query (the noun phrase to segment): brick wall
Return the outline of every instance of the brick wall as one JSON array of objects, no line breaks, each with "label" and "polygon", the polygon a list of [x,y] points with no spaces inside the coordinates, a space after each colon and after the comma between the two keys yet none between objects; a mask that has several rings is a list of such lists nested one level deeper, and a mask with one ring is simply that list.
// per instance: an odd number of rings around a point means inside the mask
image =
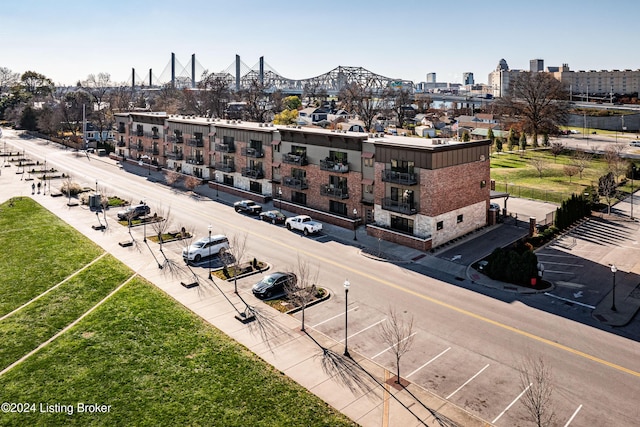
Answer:
[{"label": "brick wall", "polygon": [[387,241],[391,242],[423,251],[429,251],[432,247],[431,239],[424,239],[396,232],[395,231],[367,224],[366,229],[368,235]]}]

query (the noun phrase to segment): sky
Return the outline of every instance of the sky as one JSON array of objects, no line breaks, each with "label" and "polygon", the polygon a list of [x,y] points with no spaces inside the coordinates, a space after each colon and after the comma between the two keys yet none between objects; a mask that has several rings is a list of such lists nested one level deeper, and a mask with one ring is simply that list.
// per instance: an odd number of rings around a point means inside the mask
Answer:
[{"label": "sky", "polygon": [[511,69],[528,69],[530,59],[543,59],[545,67],[568,64],[571,70],[640,69],[639,38],[637,20],[640,16],[640,1],[622,0],[612,3],[593,0],[540,0],[527,2],[500,0],[459,0],[450,2],[427,0],[382,1],[378,0],[343,0],[297,1],[281,0],[171,1],[113,0],[104,2],[93,0],[11,0],[0,7],[0,66],[20,74],[30,70],[40,73],[61,85],[73,85],[93,74],[108,73],[114,83],[131,82],[132,67],[139,79],[148,80],[149,68],[156,79],[168,81],[171,53],[175,53],[179,72],[190,63],[192,54],[196,54],[196,70],[214,72],[232,70],[236,54],[249,67],[256,69],[262,55],[267,66],[286,78],[303,79],[321,75],[339,66],[361,67],[386,77],[423,82],[427,73],[435,72],[438,82],[460,83],[464,72],[473,72],[476,83],[486,83],[489,74],[503,57]]}]

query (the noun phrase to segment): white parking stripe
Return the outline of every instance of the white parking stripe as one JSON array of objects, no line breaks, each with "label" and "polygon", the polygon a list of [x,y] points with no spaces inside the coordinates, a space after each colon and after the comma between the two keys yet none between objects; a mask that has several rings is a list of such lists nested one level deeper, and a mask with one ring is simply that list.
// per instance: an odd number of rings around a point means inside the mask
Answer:
[{"label": "white parking stripe", "polygon": [[590,305],[578,301],[572,300],[565,298],[546,292],[545,291],[544,295],[561,300],[567,302],[568,302],[582,306],[593,310],[597,307]]},{"label": "white parking stripe", "polygon": [[457,389],[448,396],[446,397],[447,401],[449,399],[455,394],[459,391],[466,385],[470,382],[480,374],[487,368],[491,365],[488,364],[477,373],[463,384]]},{"label": "white parking stripe", "polygon": [[547,274],[551,273],[560,274],[565,274],[572,275],[575,273],[571,272],[560,271],[550,270],[545,270],[544,273]]},{"label": "white parking stripe", "polygon": [[[353,334],[348,336],[347,338],[351,338],[383,322],[387,319],[385,318],[373,324],[368,327],[361,330]],[[343,342],[344,340],[344,338],[339,341],[339,342]]]},{"label": "white parking stripe", "polygon": [[532,383],[531,383],[509,404],[492,422],[492,424],[495,424],[510,408],[512,406],[518,401],[521,397],[532,385]]},{"label": "white parking stripe", "polygon": [[547,265],[560,265],[567,266],[580,267],[584,267],[584,265],[583,264],[565,263],[557,262],[545,261],[544,263],[545,267]]},{"label": "white parking stripe", "polygon": [[436,356],[409,374],[404,377],[407,378],[411,376],[423,368],[431,363],[451,349],[451,347],[449,347]]},{"label": "white parking stripe", "polygon": [[[400,343],[397,343],[392,346],[391,346],[375,355],[370,358],[373,359],[377,357],[394,347],[398,345]],[[416,334],[418,332],[415,332],[410,335],[411,336],[406,337],[402,340],[400,342],[404,341],[410,338]]]},{"label": "white parking stripe", "polygon": [[564,427],[568,427],[578,413],[581,409],[583,405],[581,403],[576,410],[564,426]]},{"label": "white parking stripe", "polygon": [[[339,317],[343,316],[346,313],[341,313],[337,315],[327,319],[321,322],[311,326],[311,328],[315,328],[316,327],[332,320]],[[349,312],[355,310],[359,308],[360,307],[356,306],[346,311]]]}]

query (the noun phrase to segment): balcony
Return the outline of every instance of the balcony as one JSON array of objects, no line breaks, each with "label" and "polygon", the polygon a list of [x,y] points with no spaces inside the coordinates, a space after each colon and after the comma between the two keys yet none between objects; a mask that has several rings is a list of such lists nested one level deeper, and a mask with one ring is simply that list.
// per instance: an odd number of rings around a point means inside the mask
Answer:
[{"label": "balcony", "polygon": [[284,163],[297,165],[302,166],[307,165],[308,163],[306,156],[307,155],[299,155],[292,153],[286,153],[288,154],[284,154],[282,160]]},{"label": "balcony", "polygon": [[345,173],[349,172],[349,167],[348,163],[343,163],[330,160],[320,160],[320,169],[325,171],[329,171],[339,173]]},{"label": "balcony", "polygon": [[413,215],[417,213],[418,209],[418,205],[413,202],[404,202],[387,198],[383,199],[382,207],[383,209],[392,211],[404,214]]},{"label": "balcony", "polygon": [[320,187],[320,191],[321,195],[341,199],[345,199],[349,198],[348,189],[344,188],[334,187],[329,184],[325,184]]},{"label": "balcony", "polygon": [[203,147],[204,145],[204,144],[203,140],[196,138],[191,138],[187,140],[187,145],[193,147]]},{"label": "balcony", "polygon": [[203,165],[204,163],[204,157],[202,156],[188,156],[186,160],[188,162],[186,163],[197,165]]},{"label": "balcony", "polygon": [[169,138],[169,142],[173,143],[177,143],[179,144],[184,142],[184,140],[182,136],[172,136]]},{"label": "balcony", "polygon": [[414,173],[402,172],[394,171],[389,169],[383,170],[382,180],[388,182],[406,185],[418,185],[418,174]]},{"label": "balcony", "polygon": [[160,139],[160,135],[157,133],[153,133],[151,137],[153,138],[151,139]]},{"label": "balcony", "polygon": [[215,164],[215,169],[224,172],[235,172],[235,167],[233,163],[229,163],[217,162]]},{"label": "balcony", "polygon": [[221,152],[227,153],[231,153],[235,152],[235,148],[234,144],[228,144],[230,143],[224,144],[215,144],[215,150]]},{"label": "balcony", "polygon": [[244,156],[256,158],[259,158],[264,157],[264,153],[261,149],[257,149],[249,147],[245,147],[247,148],[242,148],[241,153]]},{"label": "balcony", "polygon": [[143,151],[144,149],[143,145],[141,144],[131,144],[130,147],[131,150]]},{"label": "balcony", "polygon": [[292,177],[288,176],[290,177],[284,177],[283,181],[283,185],[287,187],[297,189],[299,190],[308,189],[308,185],[306,179],[300,179]]},{"label": "balcony", "polygon": [[123,126],[119,126],[117,132],[120,133],[126,133],[126,128]]},{"label": "balcony", "polygon": [[168,152],[166,155],[167,158],[174,160],[183,160],[184,157],[182,152]]},{"label": "balcony", "polygon": [[126,145],[127,144],[123,141],[119,141],[118,143],[117,141],[117,147],[125,147]]},{"label": "balcony", "polygon": [[136,136],[139,136],[140,137],[144,136],[144,131],[142,130],[137,130],[136,132]]},{"label": "balcony", "polygon": [[159,154],[159,150],[158,147],[149,147],[144,150],[146,154],[147,153],[150,154],[157,155]]},{"label": "balcony", "polygon": [[248,177],[256,179],[260,179],[264,178],[264,174],[262,170],[261,169],[253,168],[242,168],[241,172],[242,176]]}]

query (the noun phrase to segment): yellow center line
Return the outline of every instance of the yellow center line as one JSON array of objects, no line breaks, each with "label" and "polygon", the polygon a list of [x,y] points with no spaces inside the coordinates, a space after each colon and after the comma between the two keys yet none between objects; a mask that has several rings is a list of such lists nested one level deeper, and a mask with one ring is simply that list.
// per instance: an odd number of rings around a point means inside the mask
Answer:
[{"label": "yellow center line", "polygon": [[326,258],[282,242],[281,240],[276,240],[258,233],[248,232],[244,229],[230,223],[223,222],[233,228],[240,229],[247,233],[264,239],[271,242],[316,259],[323,263],[332,265],[341,268],[365,278],[414,296],[475,319],[528,338],[606,366],[625,373],[638,377],[640,377],[640,372],[621,366],[573,348],[536,335],[491,319],[477,314],[406,288],[391,282],[350,267]]}]

